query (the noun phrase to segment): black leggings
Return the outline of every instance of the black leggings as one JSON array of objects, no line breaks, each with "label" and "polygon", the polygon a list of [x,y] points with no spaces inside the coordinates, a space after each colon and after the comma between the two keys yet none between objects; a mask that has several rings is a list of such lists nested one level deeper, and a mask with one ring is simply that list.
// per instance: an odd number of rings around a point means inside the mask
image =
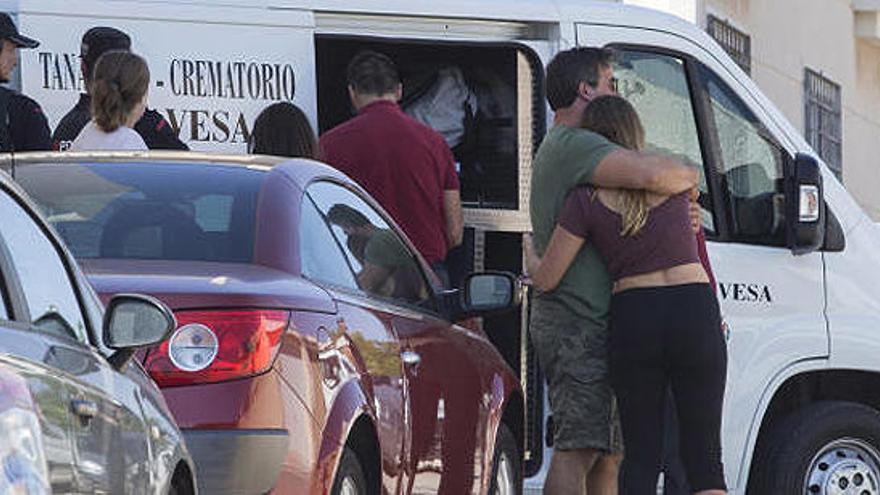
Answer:
[{"label": "black leggings", "polygon": [[714,293],[708,284],[687,284],[676,286],[626,290],[613,296],[611,305],[610,364],[611,381],[618,399],[623,432],[625,454],[621,475],[620,494],[625,495],[644,495],[656,493],[657,482],[662,463],[664,417],[667,389],[671,387],[679,419],[681,456],[692,490],[725,489],[720,442],[720,428],[727,359],[718,306]]}]

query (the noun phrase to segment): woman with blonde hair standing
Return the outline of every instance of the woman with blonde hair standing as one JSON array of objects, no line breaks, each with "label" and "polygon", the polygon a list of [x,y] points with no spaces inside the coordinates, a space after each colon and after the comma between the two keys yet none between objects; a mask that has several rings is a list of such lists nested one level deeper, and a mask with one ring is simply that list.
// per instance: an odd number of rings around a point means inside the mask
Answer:
[{"label": "woman with blonde hair standing", "polygon": [[[644,191],[597,189],[583,185],[570,192],[542,258],[538,258],[526,242],[528,268],[534,285],[543,292],[555,288],[587,239],[601,255],[613,283],[610,309],[609,362],[611,383],[617,397],[623,433],[625,455],[622,470],[620,492],[625,495],[643,495],[655,493],[662,458],[665,405],[669,386],[678,409],[682,459],[692,490],[701,495],[723,495],[726,491],[721,455],[720,430],[726,371],[726,346],[722,335],[719,307],[706,269],[701,263],[697,241],[691,226],[688,192],[666,197]],[[583,126],[624,147],[638,150],[644,146],[644,131],[635,109],[620,96],[602,96],[590,102],[585,111]]]},{"label": "woman with blonde hair standing", "polygon": [[100,150],[148,150],[142,138],[133,128],[145,111],[150,77],[148,66],[142,57],[126,51],[110,51],[101,56],[96,63],[92,77],[90,92],[92,96],[91,111],[92,119],[80,133],[71,146],[71,151]]}]

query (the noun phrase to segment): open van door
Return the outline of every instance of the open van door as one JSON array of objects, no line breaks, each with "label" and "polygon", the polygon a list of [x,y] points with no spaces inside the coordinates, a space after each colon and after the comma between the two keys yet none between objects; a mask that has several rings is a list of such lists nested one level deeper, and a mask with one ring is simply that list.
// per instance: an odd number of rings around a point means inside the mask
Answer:
[{"label": "open van door", "polygon": [[[316,12],[316,67],[320,132],[326,131],[353,116],[346,89],[345,70],[348,61],[360,50],[373,49],[393,58],[403,80],[402,109],[444,135],[457,160],[465,220],[465,237],[462,247],[450,255],[455,259],[448,262],[453,281],[468,271],[499,270],[522,274],[522,233],[529,231],[528,206],[531,161],[546,127],[546,105],[543,93],[543,53],[549,52],[549,44],[538,39],[548,26],[530,22],[496,22],[487,20]],[[526,477],[541,468],[543,449],[543,379],[539,374],[536,359],[528,344],[526,324],[529,305],[524,304],[521,311],[484,318],[483,329],[519,377],[526,395],[522,438]],[[444,115],[434,116],[424,110],[427,106],[441,109]]]},{"label": "open van door", "polygon": [[301,10],[276,10],[215,6],[210,8],[182,4],[83,0],[76,2],[75,10],[68,1],[40,2],[22,1],[19,13],[20,28],[41,41],[39,49],[21,51],[21,90],[41,104],[52,129],[76,103],[84,89],[79,58],[82,35],[91,27],[110,26],[126,32],[132,38],[132,50],[147,60],[152,75],[147,105],[162,114],[182,141],[194,150],[218,152],[244,153],[254,120],[267,105],[282,101],[292,101],[312,117],[316,113],[313,37],[313,13]]},{"label": "open van door", "polygon": [[830,351],[824,311],[825,304],[823,254],[813,249],[796,256],[788,246],[788,224],[786,200],[786,171],[791,170],[795,150],[740,79],[747,77],[730,64],[722,65],[713,53],[684,38],[656,30],[631,27],[582,24],[577,26],[577,40],[580,45],[613,47],[618,55],[615,70],[621,94],[635,106],[643,121],[649,150],[677,155],[701,170],[700,202],[722,313],[729,330],[729,359],[723,437],[727,482],[733,491],[743,482],[762,413],[766,406],[771,378],[799,361],[827,357]]}]

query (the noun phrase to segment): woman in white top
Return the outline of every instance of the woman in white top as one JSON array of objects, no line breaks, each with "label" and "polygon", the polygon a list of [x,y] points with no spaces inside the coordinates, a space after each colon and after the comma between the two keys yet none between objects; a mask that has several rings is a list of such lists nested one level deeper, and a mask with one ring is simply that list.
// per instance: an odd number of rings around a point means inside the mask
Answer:
[{"label": "woman in white top", "polygon": [[148,150],[142,138],[133,128],[144,113],[150,78],[149,70],[144,58],[126,51],[110,51],[100,57],[95,66],[90,90],[92,96],[91,109],[92,120],[82,130],[71,146],[71,151],[124,150]]}]

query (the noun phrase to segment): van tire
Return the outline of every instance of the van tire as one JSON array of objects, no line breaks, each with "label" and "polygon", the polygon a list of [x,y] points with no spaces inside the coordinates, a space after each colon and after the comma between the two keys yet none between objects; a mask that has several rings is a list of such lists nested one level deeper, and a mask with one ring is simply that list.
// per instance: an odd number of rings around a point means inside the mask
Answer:
[{"label": "van tire", "polygon": [[862,404],[839,401],[826,401],[812,404],[789,415],[773,426],[766,439],[761,439],[753,460],[748,490],[748,495],[809,494],[825,495],[829,493],[825,488],[831,479],[849,486],[869,486],[873,483],[873,488],[863,492],[874,494],[880,485],[880,412]]},{"label": "van tire", "polygon": [[346,446],[343,450],[332,488],[330,493],[333,495],[367,495],[368,491],[368,487],[364,471],[356,454],[350,447]]},{"label": "van tire", "polygon": [[502,423],[498,428],[493,456],[489,495],[521,494],[523,484],[522,457],[515,438],[508,427]]}]

